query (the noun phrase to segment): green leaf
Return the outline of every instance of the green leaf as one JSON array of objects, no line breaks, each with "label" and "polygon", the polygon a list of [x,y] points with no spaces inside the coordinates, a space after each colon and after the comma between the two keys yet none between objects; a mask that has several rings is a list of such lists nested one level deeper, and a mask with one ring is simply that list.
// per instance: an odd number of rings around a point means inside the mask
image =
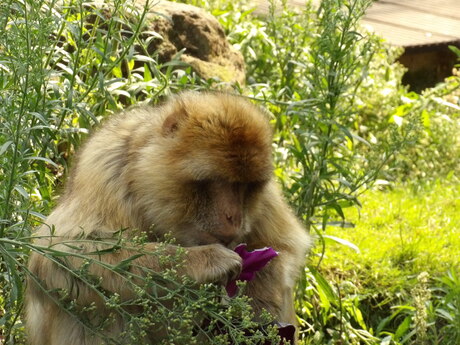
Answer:
[{"label": "green leaf", "polygon": [[30,156],[32,157],[27,157],[24,159],[29,160],[38,160],[43,161],[51,165],[56,168],[59,168],[59,166],[54,162],[50,159],[49,158],[34,156]]},{"label": "green leaf", "polygon": [[37,112],[30,112],[30,114],[37,118],[37,119],[45,125],[49,125],[47,120],[42,116],[43,115]]},{"label": "green leaf", "polygon": [[144,82],[148,82],[152,80],[152,75],[150,69],[148,65],[144,63]]},{"label": "green leaf", "polygon": [[122,78],[122,74],[121,67],[119,66],[114,66],[112,70],[112,74],[113,73],[115,77],[120,78]]},{"label": "green leaf", "polygon": [[358,247],[354,244],[346,240],[345,239],[330,235],[323,235],[323,238],[328,239],[343,245],[353,250],[357,253],[359,254],[360,252],[359,247]]},{"label": "green leaf", "polygon": [[422,112],[421,117],[423,125],[425,128],[429,128],[430,126],[430,115],[426,109],[425,108]]},{"label": "green leaf", "polygon": [[4,143],[0,148],[0,155],[2,155],[8,148],[13,142],[12,141],[8,141]]},{"label": "green leaf", "polygon": [[134,59],[132,59],[128,61],[128,68],[131,72],[133,70],[135,63]]},{"label": "green leaf", "polygon": [[345,219],[345,216],[342,209],[340,205],[336,203],[332,204],[327,208],[331,208],[335,210],[339,216],[343,219]]},{"label": "green leaf", "polygon": [[408,315],[398,327],[394,335],[395,340],[396,339],[400,339],[407,333],[410,328],[411,322],[411,317],[409,316]]},{"label": "green leaf", "polygon": [[31,215],[32,215],[44,221],[45,221],[47,217],[41,213],[34,211],[30,210],[26,211]]},{"label": "green leaf", "polygon": [[437,308],[436,311],[436,313],[440,315],[443,318],[450,321],[451,323],[454,319],[454,317],[447,311],[443,309],[439,308]]},{"label": "green leaf", "polygon": [[145,254],[139,253],[121,261],[116,265],[113,268],[114,270],[119,272],[122,271],[126,271],[129,267],[131,264],[131,262],[140,257],[144,255]]},{"label": "green leaf", "polygon": [[459,59],[460,59],[460,49],[458,47],[451,45],[448,46],[451,51],[456,54]]},{"label": "green leaf", "polygon": [[309,269],[315,279],[317,284],[317,288],[320,295],[321,302],[322,302],[325,309],[329,309],[331,304],[332,303],[337,304],[338,300],[338,298],[334,291],[325,278],[313,267],[309,267]]},{"label": "green leaf", "polygon": [[15,190],[25,198],[27,199],[29,198],[29,194],[27,192],[22,186],[18,185],[14,187]]}]

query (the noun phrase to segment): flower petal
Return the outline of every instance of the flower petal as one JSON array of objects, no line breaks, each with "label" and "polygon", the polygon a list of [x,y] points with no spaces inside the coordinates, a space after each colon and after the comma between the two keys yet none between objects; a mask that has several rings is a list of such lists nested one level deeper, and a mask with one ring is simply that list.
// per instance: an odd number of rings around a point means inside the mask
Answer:
[{"label": "flower petal", "polygon": [[226,287],[228,295],[231,297],[235,295],[237,290],[236,284],[236,280],[247,281],[254,279],[256,272],[260,270],[272,259],[279,254],[273,248],[269,247],[258,249],[251,251],[247,251],[247,245],[243,243],[237,246],[234,251],[239,254],[242,259],[242,271],[239,277],[235,280],[229,282]]},{"label": "flower petal", "polygon": [[[269,261],[279,254],[273,248],[269,247],[264,247],[266,248],[257,249],[251,252],[246,252],[243,257],[243,266],[242,273],[240,276],[240,280],[252,280],[254,277],[256,272],[260,270],[267,265]],[[243,279],[243,275],[245,278],[247,279]]]}]

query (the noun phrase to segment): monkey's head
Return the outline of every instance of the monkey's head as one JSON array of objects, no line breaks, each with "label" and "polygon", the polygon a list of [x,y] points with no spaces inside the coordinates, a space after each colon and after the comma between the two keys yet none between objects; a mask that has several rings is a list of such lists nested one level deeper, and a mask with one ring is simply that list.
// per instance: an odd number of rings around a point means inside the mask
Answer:
[{"label": "monkey's head", "polygon": [[248,233],[256,211],[267,184],[272,179],[272,134],[267,115],[257,107],[241,97],[230,95],[188,92],[180,95],[165,104],[161,109],[162,115],[159,141],[154,144],[145,153],[146,164],[151,166],[148,180],[154,200],[151,221],[163,232],[171,231],[179,243],[186,246],[219,243],[231,246]]}]

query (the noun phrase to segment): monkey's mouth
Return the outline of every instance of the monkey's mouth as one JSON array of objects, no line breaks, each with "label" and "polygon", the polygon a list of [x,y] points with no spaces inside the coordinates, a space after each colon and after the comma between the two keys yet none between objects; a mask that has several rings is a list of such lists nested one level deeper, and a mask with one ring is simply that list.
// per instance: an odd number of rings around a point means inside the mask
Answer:
[{"label": "monkey's mouth", "polygon": [[229,237],[221,236],[217,236],[211,233],[202,231],[204,232],[199,233],[196,239],[196,241],[194,245],[202,246],[203,245],[216,244],[220,244],[228,248],[233,249],[236,245],[240,243],[240,236],[233,236]]},{"label": "monkey's mouth", "polygon": [[[225,240],[217,238],[211,235],[204,238],[200,238],[196,245],[200,246],[204,245],[215,244],[220,244],[228,248],[232,248],[238,243],[240,243],[235,239],[225,239]],[[236,243],[235,244],[235,245],[232,244]]]}]

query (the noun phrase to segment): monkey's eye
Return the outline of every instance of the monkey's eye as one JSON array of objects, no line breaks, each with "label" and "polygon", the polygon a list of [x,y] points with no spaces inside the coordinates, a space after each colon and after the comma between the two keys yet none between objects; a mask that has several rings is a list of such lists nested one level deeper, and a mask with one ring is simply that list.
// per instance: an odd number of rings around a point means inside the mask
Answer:
[{"label": "monkey's eye", "polygon": [[264,181],[258,181],[254,182],[251,182],[246,184],[246,186],[245,190],[246,194],[254,194],[260,192],[262,189],[266,184],[266,182]]},{"label": "monkey's eye", "polygon": [[210,184],[210,181],[205,179],[203,180],[196,180],[192,181],[192,185],[193,184],[197,186],[205,186]]},{"label": "monkey's eye", "polygon": [[202,191],[206,190],[211,185],[211,181],[206,179],[202,179],[204,180],[194,180],[189,182],[189,185],[192,186],[192,187]]}]

